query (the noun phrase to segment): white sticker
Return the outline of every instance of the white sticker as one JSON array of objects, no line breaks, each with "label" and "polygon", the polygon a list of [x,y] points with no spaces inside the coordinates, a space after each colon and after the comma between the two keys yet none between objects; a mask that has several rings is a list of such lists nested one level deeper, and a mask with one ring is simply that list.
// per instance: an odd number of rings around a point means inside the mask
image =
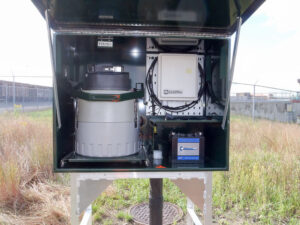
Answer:
[{"label": "white sticker", "polygon": [[113,41],[107,41],[99,40],[97,44],[97,47],[110,48],[114,47],[113,46]]}]

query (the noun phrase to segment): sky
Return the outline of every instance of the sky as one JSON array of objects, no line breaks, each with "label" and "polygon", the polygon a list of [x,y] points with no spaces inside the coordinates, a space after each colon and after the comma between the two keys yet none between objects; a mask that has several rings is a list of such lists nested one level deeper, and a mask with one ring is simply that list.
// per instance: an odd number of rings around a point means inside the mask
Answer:
[{"label": "sky", "polygon": [[[241,33],[234,79],[235,82],[250,83],[256,83],[260,85],[264,85],[293,90],[300,90],[300,85],[296,82],[300,75],[300,15],[299,11],[300,5],[300,0],[267,0],[242,27]],[[46,26],[45,22],[30,0],[11,0],[1,4],[0,11],[0,25],[1,29],[0,42],[0,79],[9,79],[1,76],[40,76],[43,78],[33,78],[29,77],[15,78],[17,81],[36,84],[47,85],[51,85],[51,68]],[[245,90],[241,87],[236,85],[231,90],[235,92]]]},{"label": "sky", "polygon": [[240,41],[237,58],[236,70],[233,81],[245,83],[256,83],[262,85],[294,90],[300,90],[300,86],[297,82],[297,79],[300,79],[300,14],[299,15],[300,4],[300,0],[267,0],[243,26],[241,30]]}]

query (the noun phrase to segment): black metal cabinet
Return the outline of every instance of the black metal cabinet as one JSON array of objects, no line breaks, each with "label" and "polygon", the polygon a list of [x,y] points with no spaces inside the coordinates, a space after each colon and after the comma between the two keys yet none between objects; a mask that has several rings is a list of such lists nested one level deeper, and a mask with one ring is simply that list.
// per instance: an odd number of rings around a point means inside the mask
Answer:
[{"label": "black metal cabinet", "polygon": [[[48,13],[48,24],[53,31],[49,36],[53,53],[56,98],[54,106],[53,123],[54,172],[147,171],[210,171],[229,170],[229,114],[226,118],[225,128],[221,126],[226,102],[228,95],[230,54],[230,37],[236,29],[238,15],[245,21],[262,4],[264,0],[228,0],[224,1],[210,0],[196,1],[192,0],[160,1],[146,0],[124,1],[115,0],[89,1],[83,0],[71,1],[67,0],[61,1],[32,0],[42,14]],[[120,157],[86,157],[76,153],[76,131],[78,124],[78,99],[93,102],[101,101],[118,103],[123,101],[134,100],[134,123],[137,130],[137,143],[139,150],[137,154]],[[179,57],[192,54],[197,60],[197,68],[195,72],[189,67],[182,71],[186,76],[192,73],[199,74],[194,81],[199,83],[198,99],[189,101],[177,100],[177,102],[160,99],[157,93],[161,81],[160,68],[162,63],[159,59],[161,54],[175,54]],[[109,94],[84,92],[82,83],[96,67],[105,70],[121,69],[129,73],[132,89],[128,94]],[[174,144],[172,148],[172,133],[188,137],[198,137],[199,132],[205,139],[201,151],[201,163],[174,163]],[[162,159],[155,164],[155,150],[160,150]],[[164,90],[170,94],[181,94],[183,90]],[[118,138],[116,134],[111,133],[111,137]],[[194,150],[194,147],[185,147],[189,150]]]}]

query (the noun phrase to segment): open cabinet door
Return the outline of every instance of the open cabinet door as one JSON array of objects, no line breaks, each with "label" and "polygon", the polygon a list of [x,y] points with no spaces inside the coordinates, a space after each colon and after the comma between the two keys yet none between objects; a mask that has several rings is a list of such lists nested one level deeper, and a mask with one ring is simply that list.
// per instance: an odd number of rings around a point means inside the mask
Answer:
[{"label": "open cabinet door", "polygon": [[236,28],[236,18],[240,15],[245,22],[265,0],[169,0],[70,0],[31,0],[43,15],[46,9],[49,9],[51,20],[51,27],[54,29],[80,29],[84,28],[97,29],[117,29],[161,31],[205,32],[222,34],[228,36],[235,32]]}]

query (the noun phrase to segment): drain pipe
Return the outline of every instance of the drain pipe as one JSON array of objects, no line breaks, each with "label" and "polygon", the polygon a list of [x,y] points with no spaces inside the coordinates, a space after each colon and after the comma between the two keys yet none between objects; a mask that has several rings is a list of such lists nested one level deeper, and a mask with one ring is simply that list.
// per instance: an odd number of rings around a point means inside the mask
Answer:
[{"label": "drain pipe", "polygon": [[150,223],[148,224],[153,225],[162,225],[163,223],[163,179],[159,178],[161,179],[150,179],[150,188],[149,205],[150,215],[149,214]]}]

